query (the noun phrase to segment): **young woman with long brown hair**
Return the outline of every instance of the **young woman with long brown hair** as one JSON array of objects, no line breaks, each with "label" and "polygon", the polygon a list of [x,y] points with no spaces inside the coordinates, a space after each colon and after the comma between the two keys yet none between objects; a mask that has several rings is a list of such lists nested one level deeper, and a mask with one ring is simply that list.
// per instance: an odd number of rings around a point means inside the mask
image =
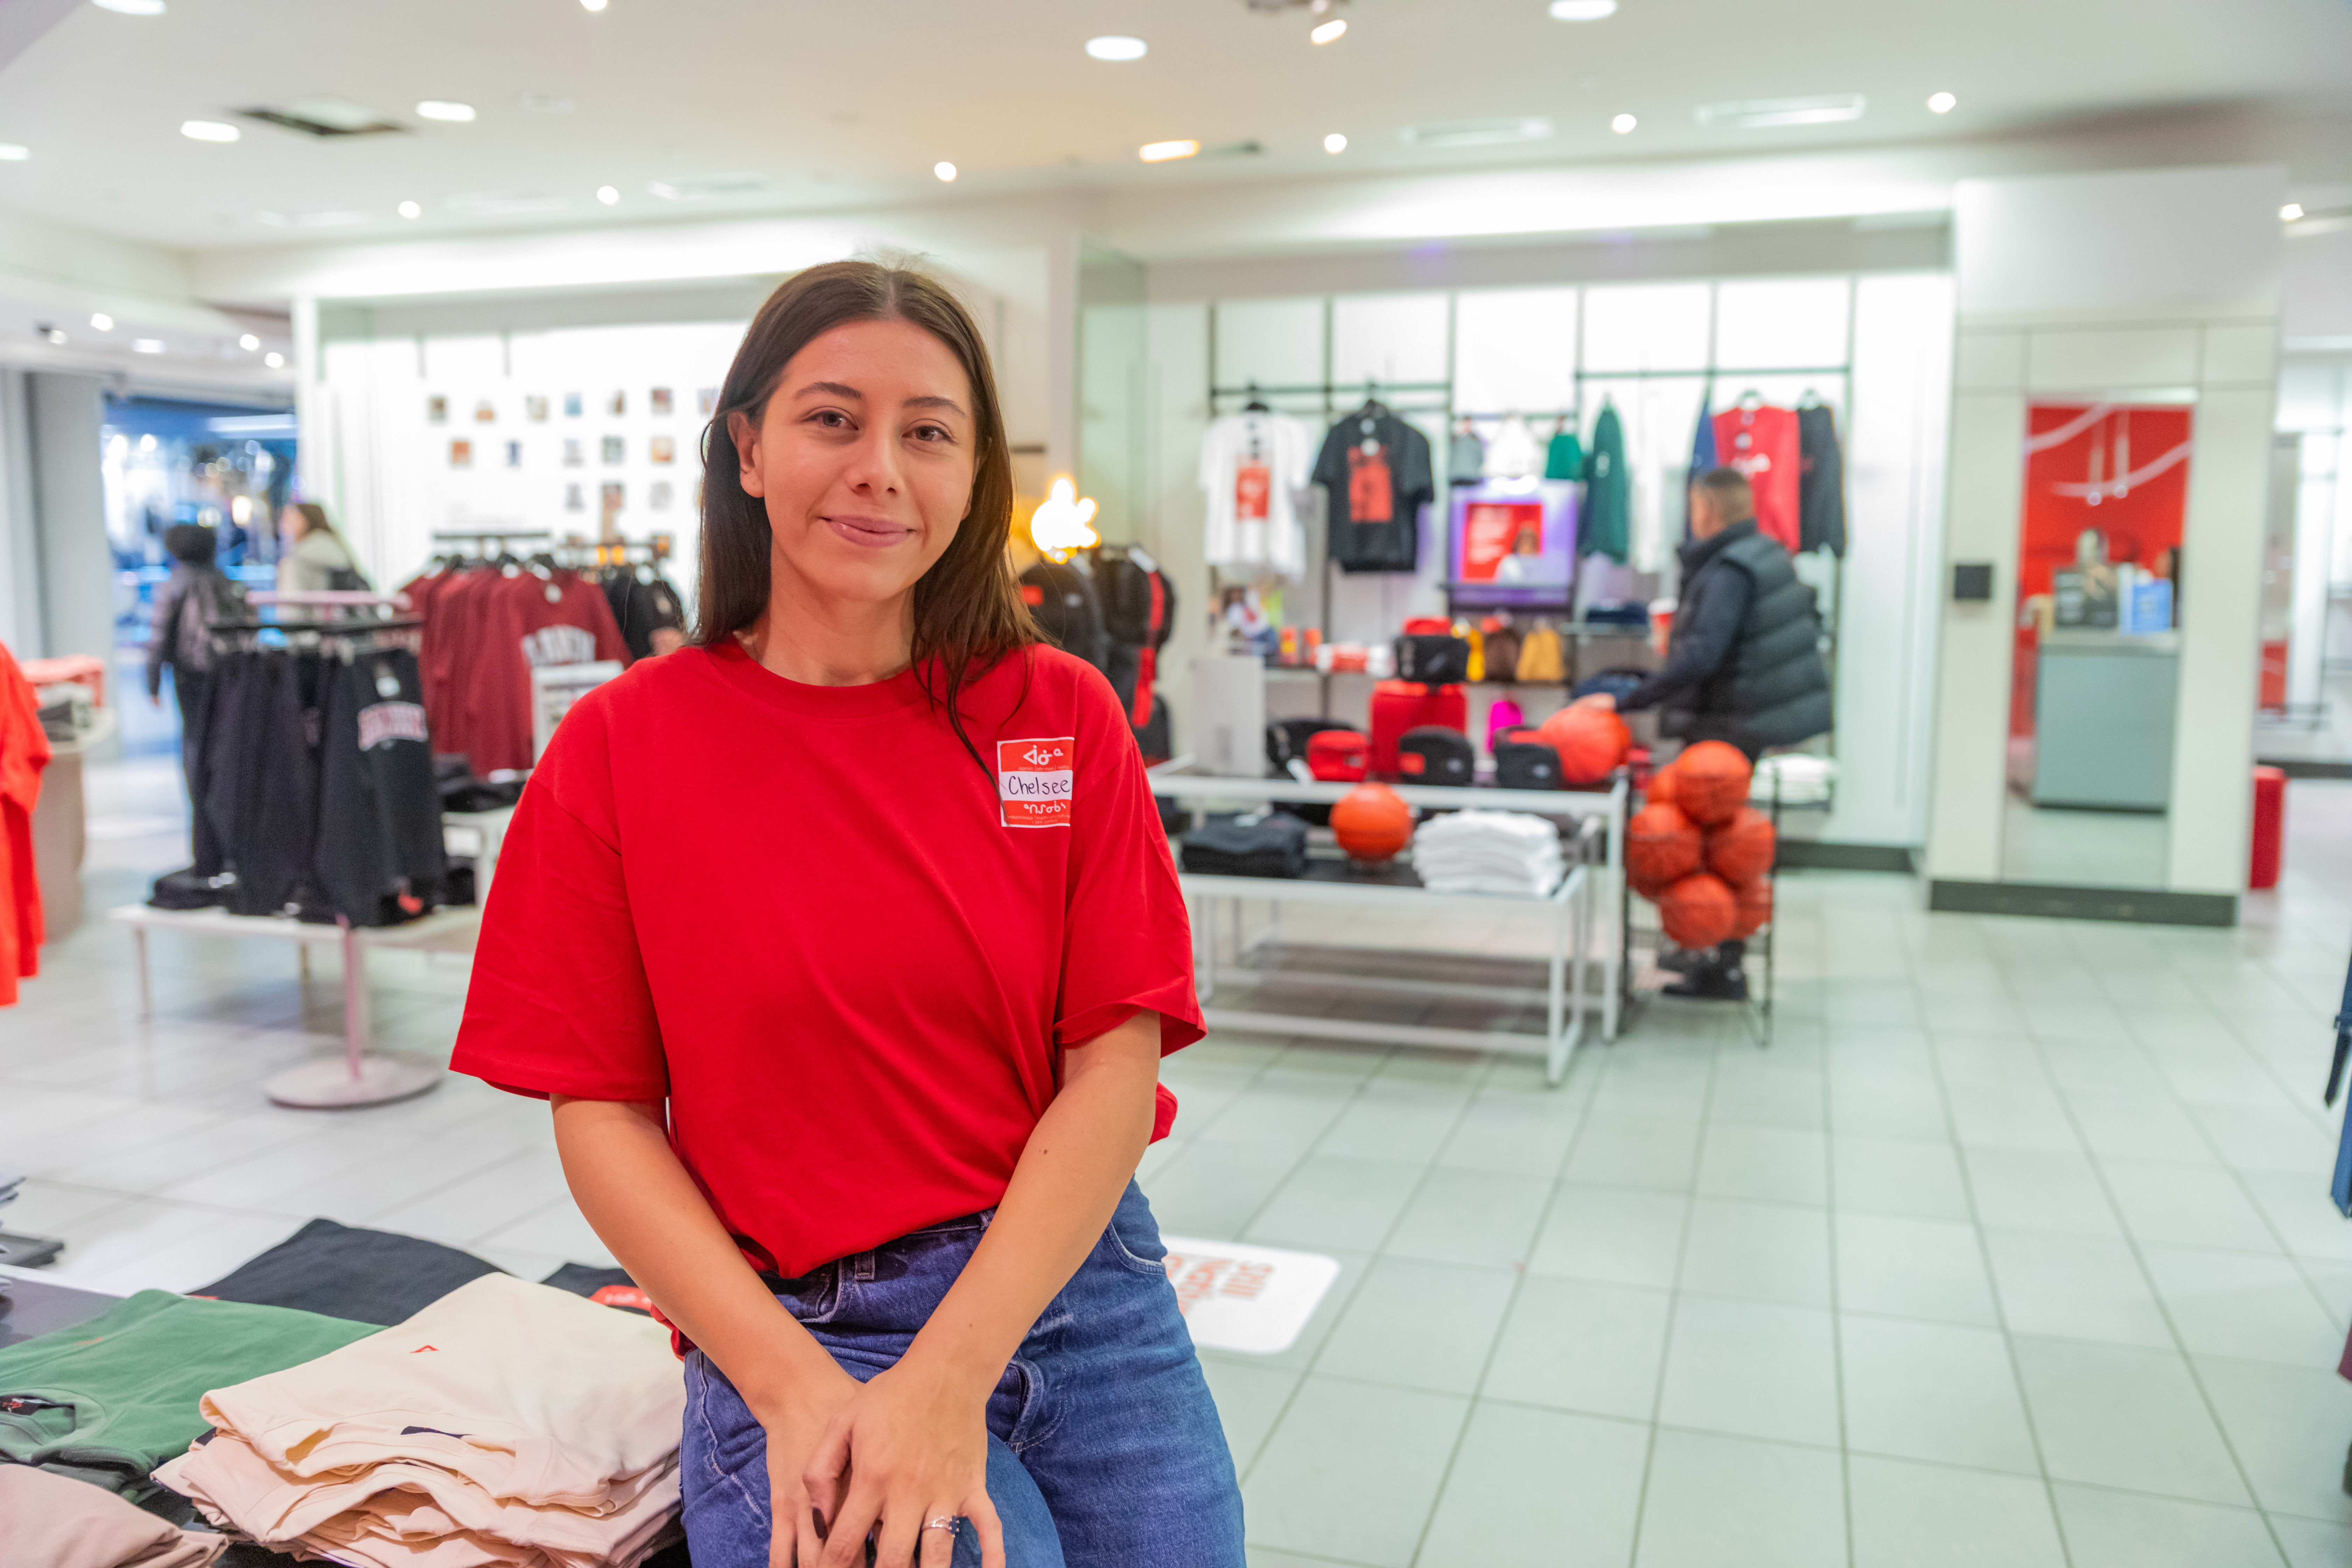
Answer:
[{"label": "young woman with long brown hair", "polygon": [[954,297],[922,275],[853,261],[796,275],[761,308],[730,372],[708,440],[698,642],[594,691],[569,713],[522,797],[487,911],[455,1068],[551,1100],[566,1176],[583,1213],[689,1346],[682,1472],[687,1528],[698,1568],[982,1563],[992,1568],[1243,1568],[1241,1508],[1231,1460],[1132,1172],[1174,1108],[1156,1084],[1159,1058],[1200,1037],[1187,921],[1138,752],[1109,684],[1080,661],[1038,644],[1004,553],[1013,497],[1009,449],[984,343]]}]

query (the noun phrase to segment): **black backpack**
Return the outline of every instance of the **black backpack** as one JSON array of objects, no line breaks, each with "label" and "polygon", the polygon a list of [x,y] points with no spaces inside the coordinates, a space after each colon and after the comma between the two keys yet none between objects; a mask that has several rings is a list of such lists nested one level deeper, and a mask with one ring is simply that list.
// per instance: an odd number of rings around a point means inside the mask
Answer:
[{"label": "black backpack", "polygon": [[1467,736],[1461,731],[1442,726],[1421,726],[1406,731],[1398,742],[1399,771],[1402,783],[1466,788],[1475,782],[1475,751]]},{"label": "black backpack", "polygon": [[1166,645],[1174,621],[1175,597],[1172,584],[1148,555],[1140,556],[1129,548],[1105,547],[1094,552],[1094,576],[1106,633],[1113,642],[1130,647],[1157,648]]},{"label": "black backpack", "polygon": [[1041,631],[1051,643],[1100,670],[1108,669],[1109,648],[1097,587],[1089,573],[1078,563],[1041,561],[1023,574],[1020,582],[1023,596]]},{"label": "black backpack", "polygon": [[1564,787],[1558,752],[1551,744],[1538,738],[1538,731],[1532,728],[1516,727],[1499,732],[1493,741],[1492,751],[1496,765],[1496,784],[1507,789],[1552,790]]},{"label": "black backpack", "polygon": [[1468,680],[1470,645],[1466,640],[1451,635],[1407,634],[1395,639],[1396,679],[1432,685],[1459,684]]}]

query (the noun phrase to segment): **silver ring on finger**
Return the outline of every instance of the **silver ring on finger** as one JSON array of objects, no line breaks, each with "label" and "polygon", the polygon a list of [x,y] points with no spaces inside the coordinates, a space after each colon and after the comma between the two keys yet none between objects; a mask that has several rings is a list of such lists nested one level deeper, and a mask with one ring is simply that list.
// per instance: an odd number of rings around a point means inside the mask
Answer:
[{"label": "silver ring on finger", "polygon": [[942,1515],[927,1521],[922,1527],[923,1531],[944,1531],[953,1534],[958,1529],[958,1519],[953,1516]]}]

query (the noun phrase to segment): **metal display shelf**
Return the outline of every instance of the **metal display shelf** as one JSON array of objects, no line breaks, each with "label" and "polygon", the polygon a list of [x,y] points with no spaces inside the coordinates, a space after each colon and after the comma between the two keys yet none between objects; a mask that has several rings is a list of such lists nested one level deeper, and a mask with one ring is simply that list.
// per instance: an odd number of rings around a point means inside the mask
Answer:
[{"label": "metal display shelf", "polygon": [[[1609,897],[1622,882],[1622,848],[1631,794],[1630,785],[1621,773],[1606,790],[1527,790],[1398,784],[1391,786],[1405,803],[1417,807],[1513,811],[1579,822],[1578,844],[1598,851],[1598,858],[1571,868],[1570,877]],[[1356,785],[1345,783],[1300,782],[1293,779],[1226,777],[1197,773],[1188,753],[1148,771],[1150,788],[1156,796],[1202,802],[1338,804]],[[1318,879],[1183,878],[1189,890],[1197,882],[1216,881],[1220,887],[1204,897],[1314,900],[1319,901],[1382,898],[1403,892],[1423,899],[1473,900],[1490,909],[1513,900],[1502,895],[1433,895],[1414,882],[1387,885],[1359,876],[1327,884],[1341,890],[1339,896],[1286,891],[1321,883]],[[1587,955],[1595,932],[1588,917],[1576,941],[1580,991],[1582,963],[1596,955],[1612,975],[1626,963],[1624,922],[1618,921],[1605,953]],[[1621,1024],[1621,987],[1613,983],[1601,989],[1601,1038],[1613,1042]],[[1285,1016],[1281,1029],[1298,1035],[1315,1031],[1294,1026],[1300,1021]],[[1349,1025],[1349,1037],[1370,1037],[1370,1029]],[[1348,980],[1360,988],[1381,989],[1355,975]],[[1425,992],[1433,986],[1397,982]]]}]

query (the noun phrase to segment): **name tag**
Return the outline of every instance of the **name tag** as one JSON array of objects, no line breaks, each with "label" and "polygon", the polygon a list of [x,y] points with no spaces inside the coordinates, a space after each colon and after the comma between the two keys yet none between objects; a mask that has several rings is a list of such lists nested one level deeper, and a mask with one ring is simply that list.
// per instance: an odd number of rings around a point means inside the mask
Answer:
[{"label": "name tag", "polygon": [[1075,737],[1003,741],[999,742],[998,780],[1003,823],[1008,827],[1067,827],[1070,824],[1075,776]]}]

